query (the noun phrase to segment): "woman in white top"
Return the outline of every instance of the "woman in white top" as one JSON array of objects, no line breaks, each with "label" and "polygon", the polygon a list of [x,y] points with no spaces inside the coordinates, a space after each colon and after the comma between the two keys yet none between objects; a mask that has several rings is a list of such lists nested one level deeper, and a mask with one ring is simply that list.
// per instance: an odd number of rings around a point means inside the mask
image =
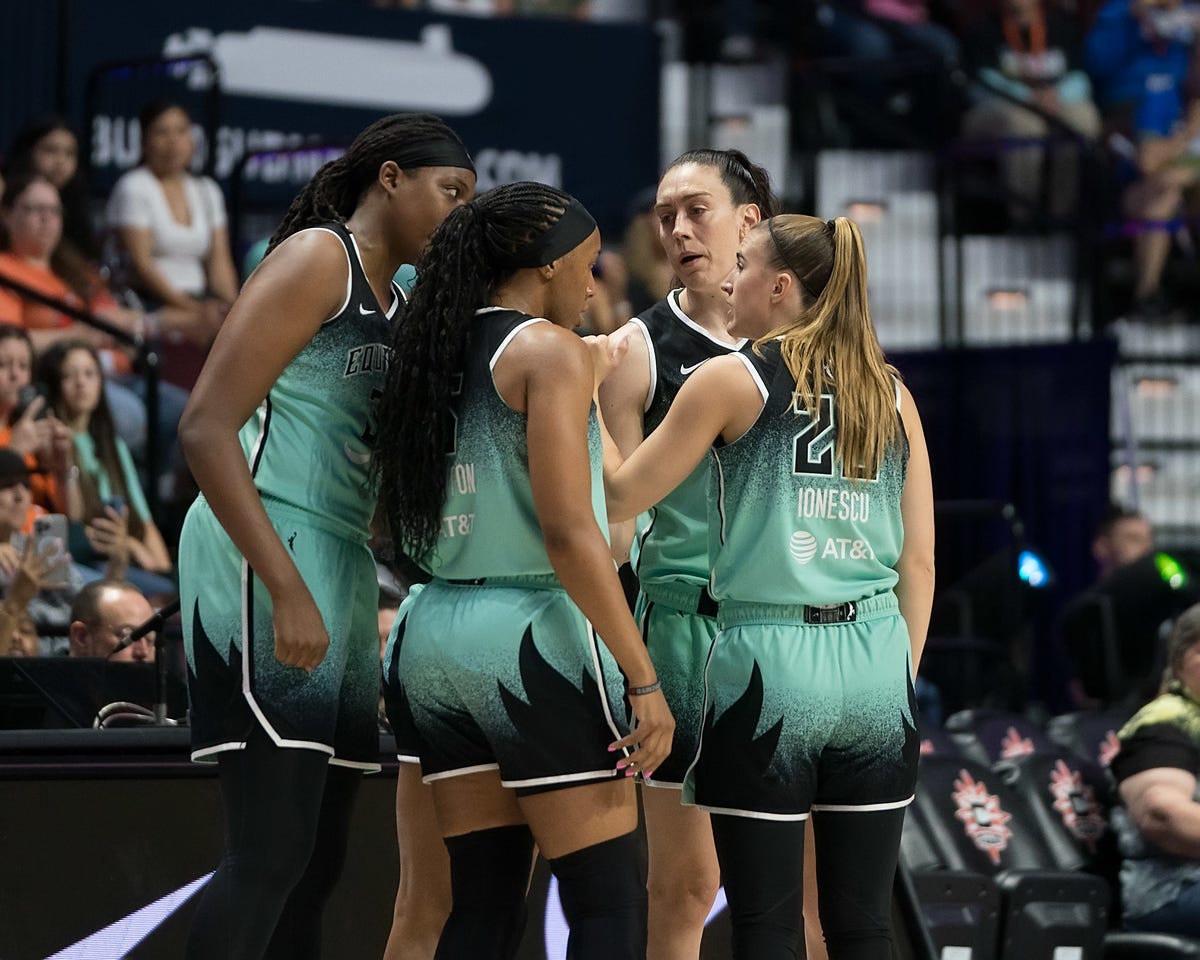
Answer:
[{"label": "woman in white top", "polygon": [[161,313],[163,325],[205,346],[211,340],[237,293],[237,278],[229,247],[226,214],[221,190],[211,178],[192,176],[189,171],[195,148],[189,114],[177,104],[157,100],[144,106],[139,117],[143,162],[118,180],[109,201],[108,218],[131,268],[133,285],[154,305],[179,308]]}]

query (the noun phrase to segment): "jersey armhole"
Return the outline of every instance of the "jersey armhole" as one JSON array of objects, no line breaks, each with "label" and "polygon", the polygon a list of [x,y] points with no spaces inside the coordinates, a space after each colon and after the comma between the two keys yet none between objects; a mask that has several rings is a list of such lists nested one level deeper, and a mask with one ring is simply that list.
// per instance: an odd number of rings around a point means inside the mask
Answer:
[{"label": "jersey armhole", "polygon": [[508,409],[513,409],[511,405],[501,394],[495,381],[494,370],[502,355],[512,341],[519,333],[533,324],[551,322],[545,318],[532,317],[516,325],[504,338],[489,358],[488,365],[493,389],[500,400]]},{"label": "jersey armhole", "polygon": [[640,330],[648,351],[649,373],[649,385],[643,407],[643,414],[648,412],[653,402],[657,386],[657,359],[654,344],[647,327],[640,318],[635,317],[628,321]]},{"label": "jersey armhole", "polygon": [[336,231],[324,226],[307,228],[307,229],[327,232],[337,237],[346,257],[347,267],[346,294],[343,302],[332,315],[322,322],[322,326],[326,325],[334,320],[346,310],[351,301],[353,288],[353,269],[350,254],[343,239]]},{"label": "jersey armhole", "polygon": [[714,442],[714,448],[721,448],[737,442],[747,435],[761,417],[769,398],[769,390],[763,380],[759,371],[750,358],[743,353],[737,352],[731,355],[737,358],[745,367],[750,374],[762,398],[763,403],[757,416],[740,436],[725,442],[719,435]]}]

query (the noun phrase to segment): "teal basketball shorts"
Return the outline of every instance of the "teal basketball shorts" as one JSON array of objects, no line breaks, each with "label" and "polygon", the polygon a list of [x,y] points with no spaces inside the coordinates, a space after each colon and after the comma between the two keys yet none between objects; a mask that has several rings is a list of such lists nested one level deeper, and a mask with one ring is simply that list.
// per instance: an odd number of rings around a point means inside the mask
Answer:
[{"label": "teal basketball shorts", "polygon": [[384,658],[387,707],[401,760],[419,759],[425,782],[496,769],[504,786],[532,794],[617,777],[617,756],[607,746],[628,733],[623,697],[623,678],[610,652],[553,577],[528,577],[459,585],[437,579],[412,594],[399,614]]},{"label": "teal basketball shorts", "polygon": [[376,569],[370,550],[363,544],[313,527],[307,514],[273,502],[266,504],[267,511],[321,612],[331,641],[325,659],[311,673],[281,663],[275,658],[272,601],[267,590],[237,550],[203,498],[190,508],[181,533],[179,556],[182,625],[189,670],[190,720],[194,760],[212,759],[222,751],[244,748],[251,726],[259,723],[278,747],[312,749],[329,755],[333,764],[367,770],[379,770],[378,705],[380,678]]},{"label": "teal basketball shorts", "polygon": [[757,604],[723,603],[718,617],[719,629],[705,672],[706,697],[700,749],[685,779],[683,800],[713,812],[773,820],[802,820],[813,810],[870,811],[900,808],[911,802],[916,781],[919,745],[908,630],[891,592],[856,603],[856,621],[815,625],[804,623],[803,608]]},{"label": "teal basketball shorts", "polygon": [[686,771],[696,756],[702,723],[704,698],[704,670],[717,629],[715,618],[694,612],[699,589],[682,583],[677,586],[649,583],[638,596],[635,615],[666,699],[676,723],[671,753],[645,785],[680,789]]}]

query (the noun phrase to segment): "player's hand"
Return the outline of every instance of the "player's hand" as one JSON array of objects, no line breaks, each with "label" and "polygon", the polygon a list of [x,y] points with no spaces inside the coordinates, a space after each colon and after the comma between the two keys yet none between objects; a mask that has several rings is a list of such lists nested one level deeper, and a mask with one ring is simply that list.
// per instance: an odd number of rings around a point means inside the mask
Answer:
[{"label": "player's hand", "polygon": [[618,770],[625,770],[628,777],[639,773],[649,779],[661,763],[667,759],[672,745],[675,721],[660,689],[651,694],[629,697],[635,717],[635,727],[628,736],[609,745],[609,751],[630,750],[630,754],[621,758],[616,765]]},{"label": "player's hand", "polygon": [[48,425],[38,419],[46,404],[45,398],[36,396],[12,426],[8,447],[22,456],[39,451],[46,443],[49,433]]},{"label": "player's hand", "polygon": [[280,597],[273,597],[274,610],[275,656],[280,663],[311,671],[321,664],[328,650],[330,640],[320,612],[308,589],[301,583],[297,588]]},{"label": "player's hand", "polygon": [[[0,574],[7,580],[11,578],[21,564],[22,554],[13,546],[9,543],[0,543]],[[33,541],[33,537],[27,539]]]},{"label": "player's hand", "polygon": [[623,328],[612,335],[601,334],[582,338],[588,347],[592,359],[595,378],[594,383],[597,388],[612,370],[619,364],[629,350],[629,331]]}]

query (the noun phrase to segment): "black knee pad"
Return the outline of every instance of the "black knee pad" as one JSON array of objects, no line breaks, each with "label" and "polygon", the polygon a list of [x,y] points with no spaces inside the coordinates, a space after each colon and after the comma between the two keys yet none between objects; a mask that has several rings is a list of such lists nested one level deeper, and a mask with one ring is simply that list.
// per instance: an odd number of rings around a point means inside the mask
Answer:
[{"label": "black knee pad", "polygon": [[568,956],[577,959],[643,957],[645,951],[647,894],[639,863],[636,833],[630,833],[549,861],[557,882],[564,915],[571,929],[571,940]]},{"label": "black knee pad", "polygon": [[508,958],[514,955],[524,929],[527,914],[525,899],[533,852],[533,838],[527,826],[518,825],[478,831],[445,839],[450,859],[452,898],[452,909],[443,931],[436,956],[440,960],[463,958]]}]

